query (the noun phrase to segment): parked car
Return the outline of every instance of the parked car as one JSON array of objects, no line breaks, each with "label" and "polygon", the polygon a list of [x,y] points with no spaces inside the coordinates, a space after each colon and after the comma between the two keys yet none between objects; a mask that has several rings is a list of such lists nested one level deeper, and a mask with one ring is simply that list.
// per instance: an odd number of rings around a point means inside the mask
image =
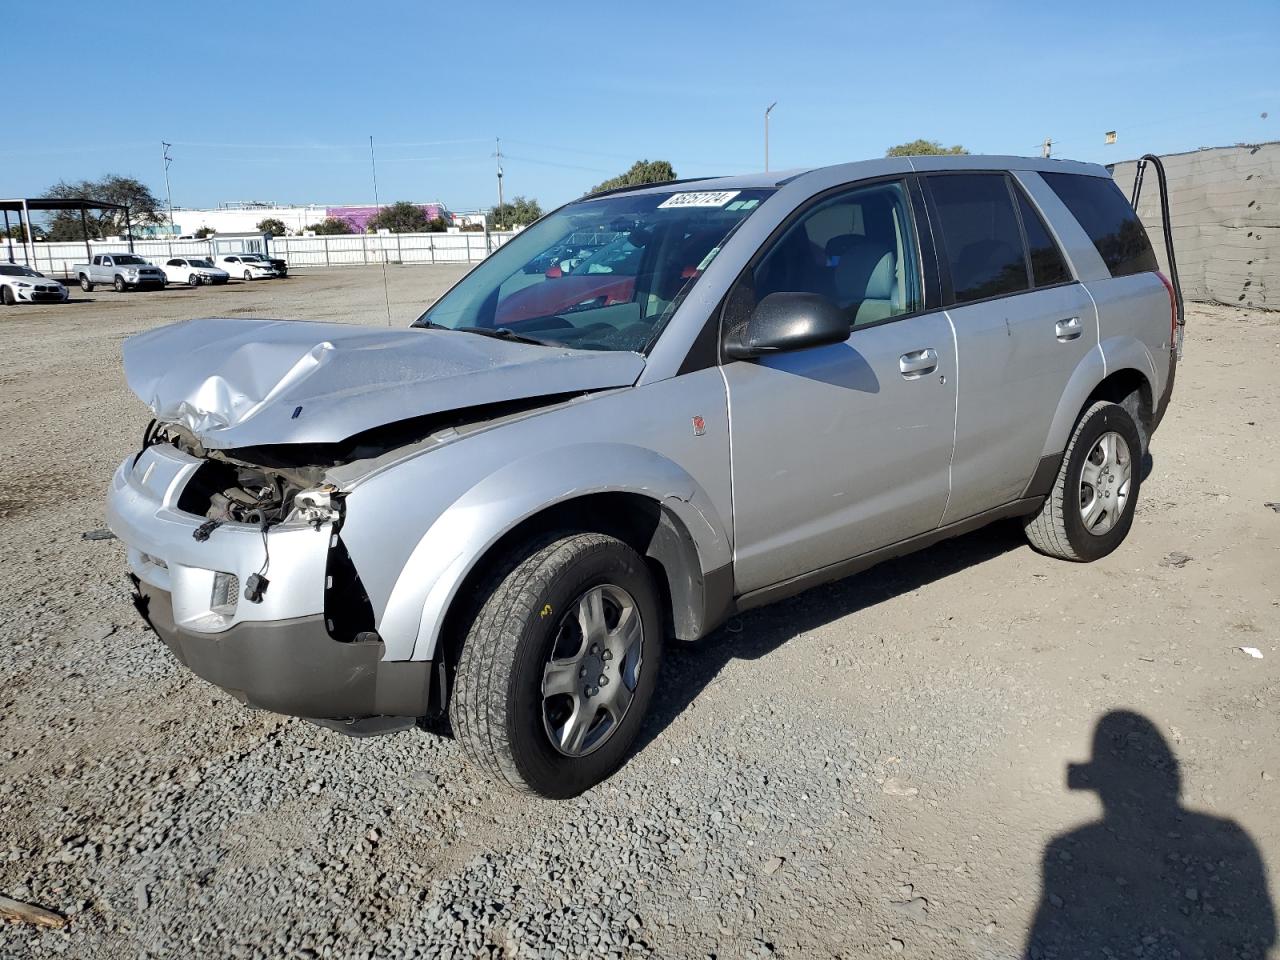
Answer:
[{"label": "parked car", "polygon": [[28,302],[66,302],[70,293],[64,285],[27,266],[12,264],[0,264],[0,303],[7,305]]},{"label": "parked car", "polygon": [[184,283],[193,287],[203,284],[225,284],[231,276],[227,271],[215,267],[209,259],[197,257],[174,257],[164,262],[162,269],[169,283]]},{"label": "parked car", "polygon": [[246,253],[238,253],[218,256],[215,261],[216,266],[227,272],[229,276],[249,281],[259,279],[266,279],[278,276],[275,267],[259,255]]},{"label": "parked car", "polygon": [[163,288],[167,282],[164,271],[139,256],[132,254],[105,254],[93,256],[90,263],[79,263],[71,265],[70,272],[76,275],[83,290],[90,293],[97,284],[111,284],[117,292],[123,292],[127,289]]},{"label": "parked car", "polygon": [[[1068,561],[1093,561],[1115,550],[1131,530],[1145,455],[1171,398],[1180,307],[1137,217],[1103,167],[1055,160],[950,156],[891,158],[812,170],[640,187],[574,202],[536,222],[479,264],[405,331],[344,324],[234,319],[194,320],[136,335],[124,344],[125,378],[155,417],[141,450],[125,457],[110,486],[107,522],[125,545],[140,612],[184,665],[249,704],[359,734],[411,729],[421,718],[446,714],[467,755],[494,780],[549,797],[570,797],[611,775],[631,750],[653,693],[667,637],[696,641],[733,615],[1003,518],[1019,518],[1034,549]],[[550,306],[510,327],[497,323],[505,298],[524,288],[567,283],[524,272],[565,237],[623,219],[638,262],[624,301]]]}]

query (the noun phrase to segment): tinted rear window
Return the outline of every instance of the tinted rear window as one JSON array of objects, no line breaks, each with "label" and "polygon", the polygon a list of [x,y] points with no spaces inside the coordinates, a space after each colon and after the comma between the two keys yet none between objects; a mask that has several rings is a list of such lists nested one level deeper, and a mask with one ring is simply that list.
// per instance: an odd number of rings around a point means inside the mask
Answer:
[{"label": "tinted rear window", "polygon": [[1140,220],[1115,183],[1111,179],[1083,175],[1056,173],[1040,174],[1088,234],[1114,278],[1158,269],[1156,257]]},{"label": "tinted rear window", "polygon": [[938,174],[927,179],[937,209],[956,303],[963,303],[1027,290],[1029,285],[1024,249],[1012,198],[1003,174]]},{"label": "tinted rear window", "polygon": [[1060,250],[1050,235],[1043,221],[1020,190],[1016,190],[1018,202],[1030,256],[1034,283],[1039,287],[1070,281],[1071,277]]}]

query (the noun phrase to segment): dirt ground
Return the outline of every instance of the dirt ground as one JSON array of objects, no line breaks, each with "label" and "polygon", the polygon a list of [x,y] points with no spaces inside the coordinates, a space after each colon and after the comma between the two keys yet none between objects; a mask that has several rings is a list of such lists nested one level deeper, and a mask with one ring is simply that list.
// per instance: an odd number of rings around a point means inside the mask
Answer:
[{"label": "dirt ground", "polygon": [[[0,893],[68,915],[65,931],[0,924],[0,957],[262,956],[1055,957],[1276,957],[1274,907],[1280,847],[1280,505],[1280,315],[1192,305],[1172,408],[1156,438],[1132,533],[1118,552],[1092,565],[1065,564],[1032,553],[1015,524],[1001,524],[737,619],[701,644],[671,650],[642,748],[615,778],[576,802],[558,805],[497,792],[465,767],[455,744],[417,732],[356,742],[298,721],[251,712],[181,669],[131,610],[120,543],[81,537],[104,526],[103,499],[112,470],[138,445],[148,414],[122,383],[119,344],[130,334],[173,320],[205,316],[270,316],[403,326],[460,274],[460,268],[393,267],[337,270],[220,288],[125,294],[73,291],[73,303],[0,311]],[[1116,949],[1091,955],[1074,946],[1085,930]]]}]

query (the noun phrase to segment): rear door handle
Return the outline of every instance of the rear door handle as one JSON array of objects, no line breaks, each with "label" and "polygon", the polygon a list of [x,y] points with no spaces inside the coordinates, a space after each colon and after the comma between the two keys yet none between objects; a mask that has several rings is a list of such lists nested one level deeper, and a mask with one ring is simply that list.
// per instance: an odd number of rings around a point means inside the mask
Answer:
[{"label": "rear door handle", "polygon": [[1056,337],[1059,341],[1066,342],[1077,339],[1083,334],[1083,326],[1079,317],[1072,317],[1067,319],[1059,320],[1055,325],[1055,333]]},{"label": "rear door handle", "polygon": [[904,354],[900,357],[899,365],[902,376],[906,379],[915,379],[933,372],[938,367],[938,355],[935,349],[931,348],[922,349]]}]

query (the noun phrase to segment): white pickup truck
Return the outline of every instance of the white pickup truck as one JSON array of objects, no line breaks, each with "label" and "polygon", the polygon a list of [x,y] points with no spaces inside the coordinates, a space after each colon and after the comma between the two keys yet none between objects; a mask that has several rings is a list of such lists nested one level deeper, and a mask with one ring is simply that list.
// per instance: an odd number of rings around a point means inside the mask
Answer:
[{"label": "white pickup truck", "polygon": [[79,263],[72,266],[71,271],[76,275],[83,290],[90,293],[96,284],[111,284],[118,293],[130,288],[150,288],[161,289],[165,287],[167,279],[162,269],[153,265],[138,255],[123,253],[95,255],[90,263]]}]

